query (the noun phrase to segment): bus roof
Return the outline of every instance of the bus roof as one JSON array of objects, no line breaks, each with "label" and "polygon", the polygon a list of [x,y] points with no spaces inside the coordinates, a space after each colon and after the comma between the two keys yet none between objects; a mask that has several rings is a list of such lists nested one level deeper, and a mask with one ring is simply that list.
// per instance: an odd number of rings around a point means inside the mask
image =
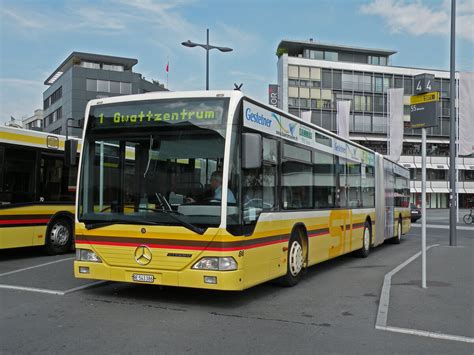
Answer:
[{"label": "bus roof", "polygon": [[[5,126],[1,126],[0,129],[0,143],[5,143],[39,148],[43,148],[59,150],[64,150],[64,144],[66,137],[61,135],[18,128]],[[80,139],[73,137],[69,137],[72,139],[78,140],[80,144]]]}]

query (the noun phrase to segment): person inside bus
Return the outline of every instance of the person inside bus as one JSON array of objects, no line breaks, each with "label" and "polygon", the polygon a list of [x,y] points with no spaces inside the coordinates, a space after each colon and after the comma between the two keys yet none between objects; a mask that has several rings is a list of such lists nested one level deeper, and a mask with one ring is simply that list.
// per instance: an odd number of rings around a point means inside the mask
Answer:
[{"label": "person inside bus", "polygon": [[[222,176],[219,171],[215,171],[211,174],[210,183],[210,188],[200,201],[211,200],[216,200],[221,201],[222,197]],[[235,197],[232,191],[228,188],[227,203],[236,203]],[[191,197],[187,197],[186,201],[189,203],[200,202]]]}]

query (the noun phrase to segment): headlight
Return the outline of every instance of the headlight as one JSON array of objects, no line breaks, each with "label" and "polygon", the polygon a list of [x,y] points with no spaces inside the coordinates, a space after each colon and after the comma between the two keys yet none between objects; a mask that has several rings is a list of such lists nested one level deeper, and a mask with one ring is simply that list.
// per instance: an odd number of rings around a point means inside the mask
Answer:
[{"label": "headlight", "polygon": [[91,250],[85,249],[76,249],[76,260],[79,261],[97,262],[100,263],[102,262],[100,258],[96,253]]},{"label": "headlight", "polygon": [[205,270],[226,271],[237,270],[237,263],[233,257],[206,257],[199,260],[192,268],[193,269]]}]

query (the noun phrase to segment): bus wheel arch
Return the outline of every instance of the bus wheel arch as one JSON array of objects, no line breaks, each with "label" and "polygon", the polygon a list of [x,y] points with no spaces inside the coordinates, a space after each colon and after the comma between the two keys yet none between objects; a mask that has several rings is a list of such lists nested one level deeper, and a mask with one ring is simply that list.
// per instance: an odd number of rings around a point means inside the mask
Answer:
[{"label": "bus wheel arch", "polygon": [[287,255],[287,273],[281,279],[282,285],[290,287],[296,285],[300,280],[304,267],[307,266],[308,260],[308,240],[307,229],[303,223],[297,223],[293,228],[288,242]]},{"label": "bus wheel arch", "polygon": [[51,218],[46,229],[45,246],[46,253],[50,255],[61,254],[68,252],[74,247],[74,218],[72,214],[67,212],[59,212],[54,215]]}]

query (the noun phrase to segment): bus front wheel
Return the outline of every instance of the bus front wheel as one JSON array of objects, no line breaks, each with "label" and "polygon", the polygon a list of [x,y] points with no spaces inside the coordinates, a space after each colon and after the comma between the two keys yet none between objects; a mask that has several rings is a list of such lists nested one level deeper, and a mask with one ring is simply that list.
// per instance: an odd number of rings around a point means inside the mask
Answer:
[{"label": "bus front wheel", "polygon": [[59,218],[52,221],[48,228],[46,238],[46,245],[45,247],[46,251],[49,255],[62,254],[70,250],[72,243],[73,236],[72,231],[71,225],[67,219],[63,218]]},{"label": "bus front wheel", "polygon": [[281,280],[282,285],[289,287],[296,285],[299,281],[301,277],[302,271],[304,264],[304,253],[301,238],[298,233],[293,233],[289,241],[287,259],[287,273]]}]

